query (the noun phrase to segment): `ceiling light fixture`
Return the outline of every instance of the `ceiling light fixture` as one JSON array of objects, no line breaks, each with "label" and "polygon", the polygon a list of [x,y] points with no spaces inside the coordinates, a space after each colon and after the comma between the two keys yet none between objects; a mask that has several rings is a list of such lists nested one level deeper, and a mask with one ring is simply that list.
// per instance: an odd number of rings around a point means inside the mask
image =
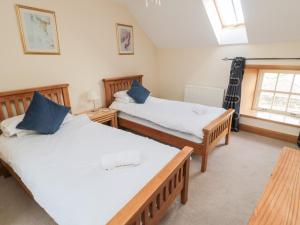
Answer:
[{"label": "ceiling light fixture", "polygon": [[161,0],[146,0],[146,7],[149,7],[149,4],[154,3],[156,5],[161,6]]}]

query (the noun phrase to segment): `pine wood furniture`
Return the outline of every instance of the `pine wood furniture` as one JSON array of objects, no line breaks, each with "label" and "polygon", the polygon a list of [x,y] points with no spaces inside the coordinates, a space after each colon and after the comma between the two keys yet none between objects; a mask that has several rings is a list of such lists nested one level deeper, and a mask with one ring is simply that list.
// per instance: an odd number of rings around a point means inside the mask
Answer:
[{"label": "pine wood furniture", "polygon": [[117,110],[110,109],[106,108],[101,108],[95,111],[88,111],[83,113],[87,114],[92,121],[100,123],[108,123],[113,127],[118,128]]},{"label": "pine wood furniture", "polygon": [[[186,203],[188,199],[189,169],[190,165],[190,157],[193,151],[191,147],[186,147],[176,155],[149,183],[145,185],[143,189],[138,192],[135,197],[126,204],[111,220],[107,225],[155,225],[162,218],[166,211],[176,198],[180,196],[182,205]],[[70,103],[68,89],[68,84],[61,84],[63,85],[58,85],[36,88],[15,91],[3,92],[0,93],[0,122],[7,118],[22,114],[27,110],[33,95],[34,91],[38,91],[49,98],[58,103],[66,106],[70,106]],[[25,186],[21,179],[7,163],[0,159],[0,163],[4,169],[4,176],[6,177],[12,175],[29,196],[33,199],[33,196],[29,189]]]},{"label": "pine wood furniture", "polygon": [[260,199],[248,224],[249,225],[300,225],[300,151],[289,148],[284,148],[274,169],[267,185]]},{"label": "pine wood furniture", "polygon": [[[231,129],[232,116],[234,111],[233,109],[229,109],[223,114],[219,117],[214,120],[203,129],[204,136],[202,144],[197,143],[169,134],[163,132],[122,118],[118,118],[119,127],[127,129],[151,138],[155,139],[159,141],[179,148],[183,148],[185,146],[189,146],[193,148],[195,153],[202,156],[201,171],[205,172],[207,168],[208,155],[215,147],[219,143],[221,139],[225,137],[225,145],[229,144],[229,141]],[[143,75],[136,75],[138,76],[116,77],[118,78],[103,79],[105,90],[105,95],[106,107],[110,106],[114,99],[114,93],[119,91],[131,89],[130,88],[133,80],[138,80],[141,84]]]}]

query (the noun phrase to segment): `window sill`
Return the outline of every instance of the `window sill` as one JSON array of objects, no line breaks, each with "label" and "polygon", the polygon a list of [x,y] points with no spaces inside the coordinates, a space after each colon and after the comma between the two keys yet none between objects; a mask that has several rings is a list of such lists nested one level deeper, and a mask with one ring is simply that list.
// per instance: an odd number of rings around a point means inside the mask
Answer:
[{"label": "window sill", "polygon": [[300,128],[300,118],[293,117],[285,115],[283,115],[267,112],[251,110],[252,111],[245,112],[241,112],[241,117],[253,118],[269,122],[273,122],[276,123],[290,126],[298,128]]}]

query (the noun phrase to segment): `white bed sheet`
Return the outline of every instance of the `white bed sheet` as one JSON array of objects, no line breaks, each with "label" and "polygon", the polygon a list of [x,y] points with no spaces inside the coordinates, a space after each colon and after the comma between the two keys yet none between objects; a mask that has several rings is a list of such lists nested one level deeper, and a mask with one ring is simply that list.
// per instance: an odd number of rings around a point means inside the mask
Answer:
[{"label": "white bed sheet", "polygon": [[110,107],[126,114],[150,121],[160,126],[173,130],[193,135],[199,138],[203,138],[203,128],[215,119],[226,111],[225,109],[216,107],[208,106],[192,103],[168,100],[157,98],[150,96],[144,104],[128,103],[123,103],[114,101]]},{"label": "white bed sheet", "polygon": [[[149,181],[177,154],[179,150],[133,134],[90,121],[87,116],[77,116],[72,121],[65,125],[54,135],[31,135],[23,137],[16,137],[10,138],[0,137],[0,157],[12,167],[32,193],[35,199],[59,225],[104,225]],[[118,168],[111,171],[105,171],[101,166],[100,161],[102,154],[130,150],[136,150],[141,152],[142,162],[140,166]]]},{"label": "white bed sheet", "polygon": [[156,124],[150,121],[140,118],[126,114],[127,113],[120,112],[118,116],[119,117],[136,123],[152,128],[175,136],[178,137],[182,138],[186,140],[189,140],[196,143],[202,143],[202,140],[204,139],[195,136],[191,134],[184,133],[179,131],[169,129],[162,126]]}]

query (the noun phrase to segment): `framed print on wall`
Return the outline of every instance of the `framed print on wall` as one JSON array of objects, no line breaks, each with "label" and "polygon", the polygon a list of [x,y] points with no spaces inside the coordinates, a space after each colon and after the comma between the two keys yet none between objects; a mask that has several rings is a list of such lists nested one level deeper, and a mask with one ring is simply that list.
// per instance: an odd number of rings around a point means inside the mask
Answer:
[{"label": "framed print on wall", "polygon": [[121,55],[133,55],[134,53],[134,43],[133,30],[133,26],[121,24],[118,24],[116,25],[117,29],[117,39],[119,51],[120,56]]},{"label": "framed print on wall", "polygon": [[55,13],[56,12],[20,5],[16,5],[16,8],[18,21],[24,53],[27,54],[41,54],[58,55],[60,54],[60,50],[58,34]]}]

